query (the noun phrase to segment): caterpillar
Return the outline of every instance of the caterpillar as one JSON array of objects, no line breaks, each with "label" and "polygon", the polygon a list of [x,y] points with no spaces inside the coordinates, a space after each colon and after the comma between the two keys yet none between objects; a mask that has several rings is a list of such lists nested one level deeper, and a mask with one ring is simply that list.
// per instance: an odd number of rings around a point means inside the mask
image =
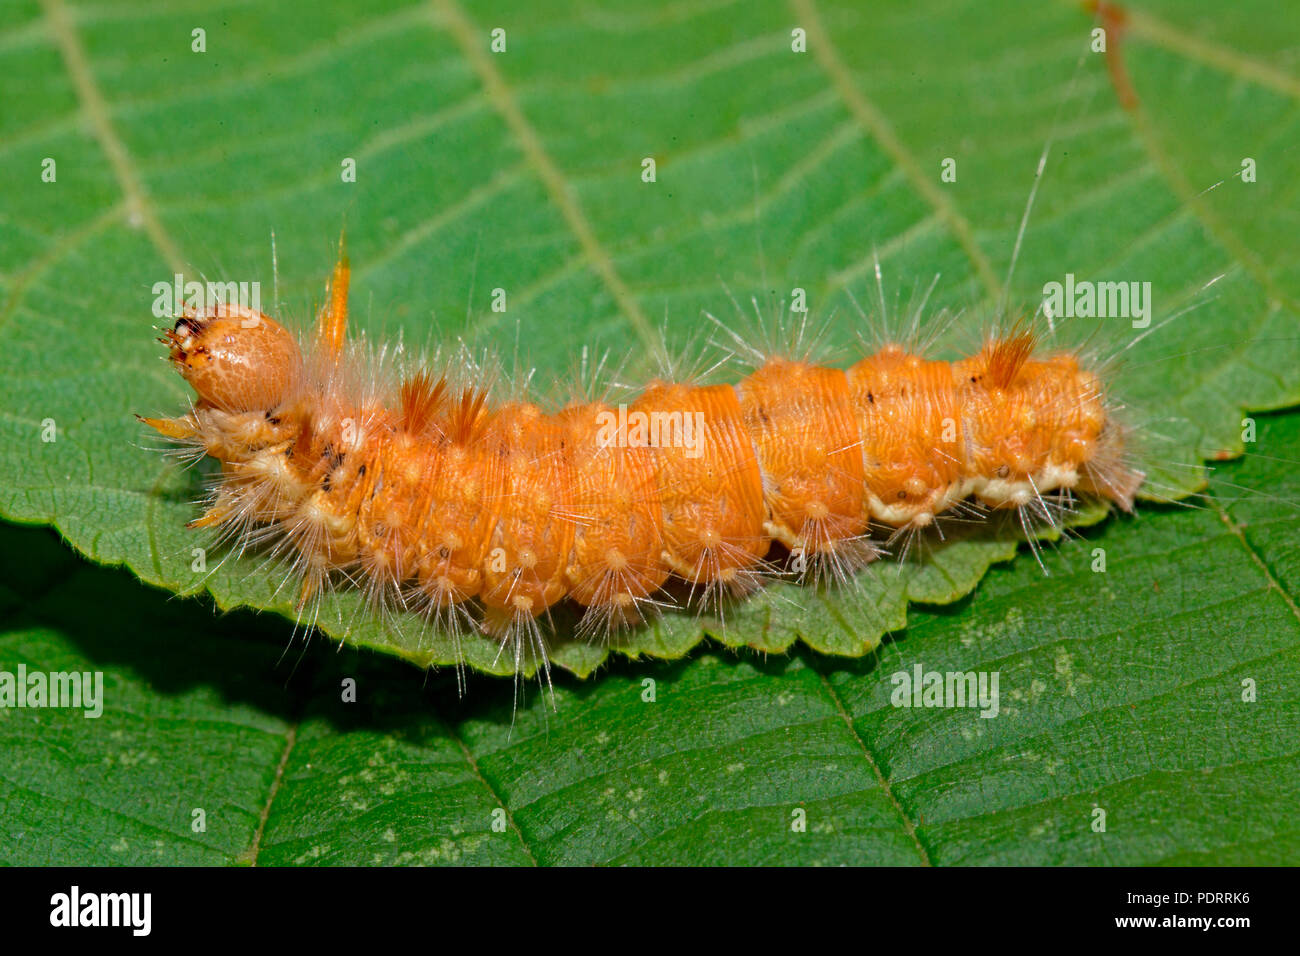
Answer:
[{"label": "caterpillar", "polygon": [[299,611],[327,587],[358,586],[375,606],[414,609],[455,636],[468,627],[492,635],[522,668],[524,654],[546,655],[540,619],[566,599],[582,610],[578,633],[599,640],[640,624],[671,599],[665,588],[676,580],[705,605],[743,598],[780,572],[770,555],[785,548],[798,579],[848,578],[885,552],[873,528],[895,535],[923,530],[944,516],[1016,511],[1025,526],[1083,498],[1131,511],[1145,475],[1131,463],[1129,432],[1098,375],[1074,351],[1045,351],[1027,321],[988,337],[976,353],[956,361],[934,360],[892,341],[845,369],[818,364],[801,348],[759,350],[751,373],[732,385],[665,377],[654,379],[628,404],[586,395],[551,413],[521,394],[497,401],[470,363],[444,360],[392,372],[347,339],[349,265],[342,244],[312,336],[302,341],[270,315],[225,302],[186,311],[161,337],[171,363],[198,395],[186,415],[139,419],[196,458],[209,456],[221,464],[213,497],[190,528],[215,528],[223,539],[289,556],[300,582]]}]

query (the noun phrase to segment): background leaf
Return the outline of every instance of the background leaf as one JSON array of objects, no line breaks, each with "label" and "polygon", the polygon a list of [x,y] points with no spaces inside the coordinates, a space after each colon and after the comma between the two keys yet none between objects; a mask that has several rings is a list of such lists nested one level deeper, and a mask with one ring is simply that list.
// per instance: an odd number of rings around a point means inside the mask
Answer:
[{"label": "background leaf", "polygon": [[[873,863],[1198,864],[1295,863],[1300,854],[1294,807],[1300,796],[1300,629],[1294,597],[1300,573],[1300,518],[1261,498],[1226,506],[1238,483],[1300,495],[1300,481],[1291,465],[1259,457],[1225,468],[1207,508],[1146,514],[1139,535],[1114,522],[1089,533],[1088,545],[1108,550],[1106,575],[1055,551],[1046,555],[1049,579],[1029,560],[1000,567],[961,606],[914,612],[908,629],[867,659],[843,660],[808,651],[769,657],[711,647],[680,663],[617,661],[597,682],[558,677],[554,705],[533,687],[516,714],[507,682],[472,678],[463,701],[447,672],[420,684],[404,664],[350,649],[288,647],[276,619],[235,612],[214,618],[191,602],[169,601],[120,572],[79,563],[44,532],[6,527],[0,545],[7,588],[0,603],[11,623],[0,639],[0,668],[104,671],[106,708],[97,721],[68,710],[0,710],[0,829],[8,862],[346,864],[399,863]],[[927,668],[999,673],[1001,713],[989,720],[968,709],[902,709],[891,706],[892,674]],[[1260,443],[1284,457],[1300,455],[1300,416],[1265,420]],[[341,703],[343,679],[357,680],[358,703]],[[190,832],[195,808],[206,811],[206,833]],[[1096,807],[1108,813],[1105,833],[1091,830]],[[796,809],[806,812],[806,832],[791,830]],[[1247,679],[1257,688],[1257,702],[1242,702]]]},{"label": "background leaf", "polygon": [[[1160,316],[1199,306],[1133,349],[1115,384],[1159,438],[1158,485],[1187,493],[1201,484],[1199,460],[1241,452],[1241,409],[1281,408],[1300,399],[1294,216],[1297,25],[1272,5],[1143,4],[1109,40],[1143,107],[1123,110],[1103,56],[1084,57],[1091,19],[1074,3],[698,5],[314,4],[310,14],[259,5],[208,16],[181,6],[79,5],[10,3],[0,13],[0,177],[0,514],[53,527],[81,554],[182,594],[209,587],[220,605],[287,610],[278,576],[232,560],[206,583],[190,570],[195,479],[153,454],[130,414],[175,412],[187,399],[148,331],[152,284],[178,271],[271,282],[269,234],[275,230],[283,315],[309,317],[345,218],[354,262],[354,321],[374,338],[436,343],[457,335],[527,359],[542,381],[563,380],[580,348],[639,353],[660,324],[685,349],[704,309],[734,317],[726,290],[767,303],[803,286],[846,361],[863,326],[847,295],[869,301],[878,252],[891,302],[903,307],[939,273],[933,305],[967,309],[940,347],[968,347],[998,294],[1039,150],[1054,131],[1055,147],[1011,292],[1022,303],[1061,276],[1152,280]],[[468,704],[450,704],[445,676],[420,689],[401,665],[309,653],[287,692],[275,668],[288,628],[240,614],[196,626],[196,604],[163,602],[119,573],[71,563],[39,533],[7,529],[13,616],[4,658],[57,670],[88,665],[109,675],[110,714],[89,731],[80,717],[0,711],[18,760],[4,775],[4,826],[19,859],[320,861],[672,861],[709,850],[755,861],[1107,862],[1293,860],[1295,635],[1290,466],[1261,457],[1230,473],[1238,484],[1273,495],[1190,513],[1164,507],[1102,527],[1048,562],[1050,579],[1024,557],[976,582],[1015,550],[1011,541],[960,542],[903,574],[866,577],[860,596],[753,601],[723,639],[777,652],[802,639],[831,654],[861,654],[907,623],[906,638],[852,664],[804,653],[766,659],[713,649],[679,665],[617,664],[594,686],[559,683],[555,713],[531,701],[509,737],[511,689],[474,682]],[[889,708],[889,674],[916,659],[931,667],[1000,668],[1010,701],[1002,718]],[[360,618],[348,639],[425,663],[447,649]],[[678,617],[626,650],[679,658],[698,640],[698,623]],[[1294,422],[1277,418],[1257,447],[1270,458],[1295,458]],[[340,674],[365,674],[363,706],[333,705]],[[1124,808],[1124,832],[1087,829],[1093,803]],[[586,674],[604,655],[572,644],[556,651],[559,663]],[[819,839],[793,840],[788,811],[802,802]],[[1105,588],[1087,568],[1093,543],[1112,555]],[[198,840],[188,829],[191,808],[206,805],[215,822]],[[323,624],[337,637],[355,610],[345,598]],[[486,53],[489,27],[508,29],[509,53]],[[1259,182],[1233,180],[1245,155],[1259,162]],[[1238,704],[1243,677],[1259,682],[1260,704]],[[509,290],[506,317],[485,308],[494,287]],[[958,159],[958,182],[938,184],[942,158]],[[661,682],[656,705],[639,702],[645,675]],[[511,811],[505,834],[488,827],[495,805]],[[642,157],[657,158],[658,183],[640,182]],[[790,52],[794,26],[808,30],[809,53]],[[474,665],[493,669],[493,647],[470,648]],[[358,160],[357,183],[339,181],[342,158]],[[58,183],[40,181],[43,158],[57,159]],[[194,28],[207,29],[207,53],[189,51]],[[39,440],[49,418],[60,440]]]}]

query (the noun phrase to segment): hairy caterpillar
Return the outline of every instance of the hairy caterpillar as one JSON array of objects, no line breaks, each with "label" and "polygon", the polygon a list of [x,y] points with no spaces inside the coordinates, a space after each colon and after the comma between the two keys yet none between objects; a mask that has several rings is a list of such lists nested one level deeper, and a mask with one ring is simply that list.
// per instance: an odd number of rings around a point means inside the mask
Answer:
[{"label": "hairy caterpillar", "polygon": [[1127,429],[1117,420],[1099,378],[1070,351],[1043,353],[1025,325],[989,338],[976,354],[954,362],[931,360],[891,343],[845,370],[818,365],[799,349],[760,354],[753,372],[734,385],[655,379],[627,406],[587,397],[550,414],[522,397],[500,402],[455,361],[393,373],[384,385],[369,359],[346,343],[348,263],[340,254],[312,340],[304,347],[276,320],[248,308],[223,304],[186,312],[163,337],[173,364],[199,395],[188,414],[142,420],[162,434],[222,463],[215,498],[191,527],[215,527],[226,539],[290,555],[301,582],[299,609],[328,586],[359,586],[376,605],[414,609],[455,634],[468,625],[495,637],[520,667],[527,652],[546,662],[539,617],[566,597],[584,609],[579,632],[599,638],[644,621],[674,577],[710,602],[745,596],[776,570],[767,557],[775,544],[790,550],[799,576],[846,578],[882,553],[871,527],[903,533],[924,529],[944,514],[1016,510],[1026,528],[1079,495],[1130,509],[1145,475],[1129,463]]}]

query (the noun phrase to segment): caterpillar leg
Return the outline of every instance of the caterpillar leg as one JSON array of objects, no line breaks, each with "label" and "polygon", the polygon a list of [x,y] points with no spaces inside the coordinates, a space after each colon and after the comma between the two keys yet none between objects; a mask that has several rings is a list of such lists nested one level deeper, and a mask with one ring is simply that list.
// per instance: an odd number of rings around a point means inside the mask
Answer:
[{"label": "caterpillar leg", "polygon": [[232,497],[223,495],[214,505],[201,516],[187,523],[186,528],[190,530],[202,529],[223,523],[233,511],[234,501]]},{"label": "caterpillar leg", "polygon": [[319,589],[319,580],[318,576],[311,574],[307,574],[303,578],[298,598],[295,604],[295,608],[296,612],[301,613],[315,595]]},{"label": "caterpillar leg", "polygon": [[136,419],[156,430],[166,438],[178,440],[185,440],[193,438],[197,433],[197,427],[192,417],[188,415],[176,418],[147,418],[137,414]]},{"label": "caterpillar leg", "polygon": [[326,289],[326,301],[318,316],[316,344],[327,355],[336,358],[341,354],[345,343],[347,320],[347,303],[350,275],[350,267],[345,245],[345,233],[341,233],[339,245],[339,256]]}]

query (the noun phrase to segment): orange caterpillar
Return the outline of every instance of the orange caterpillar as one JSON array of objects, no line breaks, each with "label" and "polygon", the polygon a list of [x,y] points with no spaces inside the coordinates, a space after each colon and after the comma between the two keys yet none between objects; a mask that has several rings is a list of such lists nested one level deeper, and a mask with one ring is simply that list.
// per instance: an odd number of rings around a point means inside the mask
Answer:
[{"label": "orange caterpillar", "polygon": [[292,554],[303,581],[299,607],[340,576],[364,586],[378,602],[391,598],[452,623],[470,621],[502,639],[537,631],[536,618],[566,596],[585,608],[582,629],[598,636],[640,620],[673,575],[713,596],[744,594],[759,584],[774,540],[802,559],[801,568],[843,574],[877,557],[869,526],[919,530],[952,509],[1045,509],[1043,495],[1070,492],[1106,499],[1129,511],[1144,476],[1125,463],[1125,432],[1108,412],[1100,381],[1069,353],[1036,356],[1033,335],[1021,332],[990,340],[975,356],[955,362],[928,361],[892,345],[844,370],[773,357],[735,386],[653,382],[629,408],[589,400],[550,414],[523,400],[492,407],[484,389],[420,369],[385,393],[351,384],[345,338],[349,268],[343,256],[335,268],[312,346],[305,358],[294,336],[266,315],[231,305],[185,315],[164,336],[173,364],[199,395],[188,415],[143,422],[221,462],[222,476],[212,505],[191,527],[215,526],[242,542],[265,540]]}]

